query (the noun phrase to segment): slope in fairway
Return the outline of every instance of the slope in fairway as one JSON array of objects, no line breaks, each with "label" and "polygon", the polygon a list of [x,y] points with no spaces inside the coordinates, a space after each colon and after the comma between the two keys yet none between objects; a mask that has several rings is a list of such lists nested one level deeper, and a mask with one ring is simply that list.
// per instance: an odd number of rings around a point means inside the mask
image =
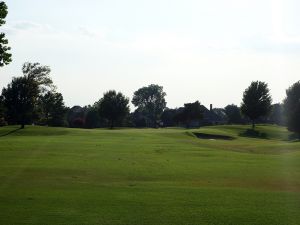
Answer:
[{"label": "slope in fairway", "polygon": [[[14,130],[18,127],[4,127],[0,129],[0,224],[92,224],[111,225],[128,224],[197,225],[201,224],[220,225],[241,225],[245,224],[258,225],[296,225],[300,223],[300,142],[289,140],[289,134],[285,128],[273,126],[258,126],[258,133],[250,133],[247,126],[217,126],[203,128],[196,130],[174,129],[144,129],[90,130],[38,127],[28,127],[24,130]],[[229,136],[230,139],[198,139],[195,133]]]}]

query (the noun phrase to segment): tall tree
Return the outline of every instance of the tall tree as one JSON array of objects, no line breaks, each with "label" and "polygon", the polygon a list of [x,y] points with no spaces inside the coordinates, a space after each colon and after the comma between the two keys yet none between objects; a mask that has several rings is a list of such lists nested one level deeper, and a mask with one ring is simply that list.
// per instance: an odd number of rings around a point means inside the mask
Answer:
[{"label": "tall tree", "polygon": [[297,82],[287,89],[286,94],[287,95],[284,101],[284,108],[286,116],[288,129],[293,132],[295,132],[299,134],[300,137],[300,81],[299,81]]},{"label": "tall tree", "polygon": [[27,77],[19,77],[13,78],[12,83],[8,84],[7,88],[3,88],[2,92],[3,100],[5,106],[7,110],[7,117],[10,122],[17,123],[21,124],[21,128],[23,129],[26,123],[30,122],[34,111],[34,107],[38,97],[39,91],[37,83],[33,82]]},{"label": "tall tree", "polygon": [[101,98],[97,104],[98,106],[98,110],[100,117],[102,117],[108,120],[110,124],[110,128],[114,127],[116,122],[122,122],[126,117],[129,113],[129,99],[127,98],[120,92],[117,93],[115,90],[111,90],[107,92],[106,92],[102,98]]},{"label": "tall tree", "polygon": [[4,104],[3,97],[4,96],[0,95],[0,127],[6,125],[5,114],[5,108]]},{"label": "tall tree", "polygon": [[231,104],[232,105],[227,105],[225,108],[225,112],[228,119],[228,123],[231,124],[238,124],[242,122],[242,118],[241,114],[240,109],[237,105]]},{"label": "tall tree", "polygon": [[251,84],[245,91],[243,95],[243,101],[241,105],[241,112],[246,116],[252,121],[252,127],[254,130],[255,126],[255,120],[263,116],[265,116],[270,112],[272,100],[268,86],[266,83],[259,81],[255,81],[251,83]]},{"label": "tall tree", "polygon": [[47,125],[54,126],[63,126],[66,112],[66,106],[65,108],[63,97],[61,93],[54,92],[48,91],[48,92],[40,97],[40,103],[44,120]]},{"label": "tall tree", "polygon": [[49,75],[50,71],[49,67],[45,66],[42,66],[38,63],[25,63],[22,70],[24,75],[20,77],[13,78],[12,82],[8,86],[2,90],[3,101],[5,106],[7,110],[7,116],[11,122],[12,121],[21,124],[21,128],[24,128],[26,123],[32,122],[34,110],[37,106],[39,97],[49,88],[54,88],[52,81]]},{"label": "tall tree", "polygon": [[23,75],[37,84],[39,88],[40,93],[42,93],[42,94],[50,90],[53,91],[54,91],[56,87],[53,84],[53,82],[50,76],[51,71],[50,67],[41,65],[40,63],[34,63],[26,62],[25,64],[24,62],[22,69]]},{"label": "tall tree", "polygon": [[147,118],[147,122],[148,126],[150,126],[155,127],[157,124],[163,111],[166,107],[166,103],[165,98],[166,94],[163,90],[163,87],[158,85],[150,84],[152,85],[146,86],[148,87],[143,87],[134,92],[134,96],[133,97],[132,102],[139,110],[139,112],[143,112]]},{"label": "tall tree", "polygon": [[[4,33],[0,33],[0,67],[1,67],[8,64],[12,61],[11,56],[13,56],[9,52],[11,48],[8,45],[8,41],[6,38]],[[1,27],[4,23],[5,25],[5,19],[8,13],[7,5],[2,1],[0,1],[0,25]]]}]

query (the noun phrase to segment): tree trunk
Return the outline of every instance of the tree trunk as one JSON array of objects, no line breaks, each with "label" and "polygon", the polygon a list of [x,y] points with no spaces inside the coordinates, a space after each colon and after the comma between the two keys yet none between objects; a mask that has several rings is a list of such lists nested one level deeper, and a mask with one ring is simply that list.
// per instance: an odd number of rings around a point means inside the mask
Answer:
[{"label": "tree trunk", "polygon": [[25,127],[25,122],[24,115],[22,115],[21,124],[21,129],[24,129]]},{"label": "tree trunk", "polygon": [[47,112],[46,117],[46,125],[49,126],[49,117]]},{"label": "tree trunk", "polygon": [[114,125],[114,121],[112,120],[111,119],[111,124],[110,129],[113,129]]},{"label": "tree trunk", "polygon": [[255,127],[255,122],[256,121],[252,120],[252,128],[254,131]]}]

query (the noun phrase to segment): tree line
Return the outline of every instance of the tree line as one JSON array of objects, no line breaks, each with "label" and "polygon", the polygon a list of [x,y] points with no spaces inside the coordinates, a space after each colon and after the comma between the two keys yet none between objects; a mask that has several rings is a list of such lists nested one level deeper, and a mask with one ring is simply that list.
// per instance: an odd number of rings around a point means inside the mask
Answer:
[{"label": "tree line", "polygon": [[[181,107],[173,109],[167,108],[167,104],[165,99],[166,95],[162,86],[154,84],[140,88],[134,92],[131,102],[136,108],[134,112],[130,112],[130,99],[120,92],[113,90],[108,91],[94,104],[82,107],[76,106],[69,108],[65,106],[62,94],[57,91],[50,75],[51,71],[48,66],[44,66],[38,63],[25,63],[22,68],[23,76],[13,78],[11,82],[3,89],[0,98],[0,125],[20,124],[22,129],[27,124],[87,128],[110,127],[151,127],[184,126],[189,128],[193,121],[199,121],[204,120],[206,108],[198,101],[191,103],[186,103]],[[251,123],[254,130],[256,123],[272,123],[281,125],[285,125],[293,132],[300,133],[300,80],[287,89],[285,100],[280,104],[272,104],[272,100],[268,86],[266,83],[259,81],[253,81],[243,94],[243,99],[240,107],[232,104],[227,106],[223,109],[213,109],[213,113],[221,118],[222,123],[231,124],[246,124]]]},{"label": "tree line", "polygon": [[[11,124],[20,124],[22,129],[27,124],[34,124],[52,126],[62,126],[88,128],[124,126],[135,127],[184,126],[188,128],[193,125],[193,121],[207,120],[204,125],[214,124],[205,118],[206,108],[198,101],[191,103],[185,103],[183,107],[172,109],[166,107],[165,94],[162,86],[152,84],[141,88],[135,91],[131,102],[136,108],[135,112],[130,113],[129,104],[129,98],[125,96],[120,92],[113,90],[104,93],[103,97],[93,104],[84,107],[76,106],[69,108],[65,106],[62,94],[57,92],[50,75],[51,71],[49,67],[40,65],[39,63],[25,63],[22,68],[23,76],[13,78],[10,84],[3,88],[0,98],[0,126]],[[236,124],[245,124],[252,123],[253,130],[256,123],[272,123],[287,126],[289,130],[300,134],[300,80],[287,89],[286,93],[286,97],[283,103],[273,104],[269,89],[266,83],[259,81],[253,81],[243,94],[243,100],[240,107],[232,104],[227,106],[223,109],[214,109],[209,117],[219,116],[221,123]],[[10,48],[4,33],[0,33],[0,67],[8,64],[12,61],[11,57]],[[0,27],[5,23],[5,19],[8,13],[7,5],[2,1],[0,1]]]}]

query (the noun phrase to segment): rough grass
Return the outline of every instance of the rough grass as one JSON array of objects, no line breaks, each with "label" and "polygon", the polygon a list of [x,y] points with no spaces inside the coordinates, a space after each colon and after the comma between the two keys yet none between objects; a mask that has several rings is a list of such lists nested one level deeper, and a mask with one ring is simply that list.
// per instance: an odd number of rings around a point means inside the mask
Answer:
[{"label": "rough grass", "polygon": [[[110,225],[138,224],[187,225],[191,224],[230,225],[241,225],[245,224],[258,225],[279,225],[300,224],[300,142],[289,138],[291,134],[281,127],[271,126],[257,126],[258,136],[247,133],[248,126],[215,126],[195,130],[173,129],[142,129],[90,130],[38,127],[28,127],[23,130],[17,130],[17,126],[0,128],[0,224],[97,224]],[[233,140],[207,140],[196,138],[195,132],[233,137]]]}]

